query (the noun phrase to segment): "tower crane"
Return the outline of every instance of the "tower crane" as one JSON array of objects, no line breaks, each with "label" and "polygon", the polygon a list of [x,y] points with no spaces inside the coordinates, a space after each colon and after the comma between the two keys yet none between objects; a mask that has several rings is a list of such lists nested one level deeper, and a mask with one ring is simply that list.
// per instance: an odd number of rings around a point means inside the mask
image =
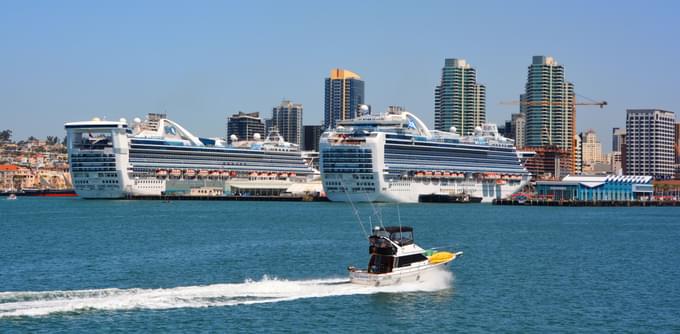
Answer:
[{"label": "tower crane", "polygon": [[[575,110],[576,106],[587,106],[591,105],[598,106],[602,109],[609,104],[607,101],[597,101],[578,94],[574,94],[573,111],[571,115],[571,129],[572,133],[576,133],[576,127]],[[562,106],[569,105],[564,102],[538,101],[533,101],[516,100],[512,101],[503,101],[499,104],[508,105],[533,106]],[[572,142],[571,152],[571,156],[575,158],[576,149],[575,144]],[[570,168],[572,172],[576,170],[576,163],[575,159],[572,159]],[[580,100],[575,100],[577,95]]]},{"label": "tower crane", "polygon": [[[564,105],[565,104],[562,102],[537,101],[526,101],[515,100],[511,101],[503,101],[499,104],[506,105],[515,105],[536,106]],[[608,101],[596,101],[592,100],[590,101],[576,101],[573,105],[595,105],[600,107],[601,109],[608,105]]]}]

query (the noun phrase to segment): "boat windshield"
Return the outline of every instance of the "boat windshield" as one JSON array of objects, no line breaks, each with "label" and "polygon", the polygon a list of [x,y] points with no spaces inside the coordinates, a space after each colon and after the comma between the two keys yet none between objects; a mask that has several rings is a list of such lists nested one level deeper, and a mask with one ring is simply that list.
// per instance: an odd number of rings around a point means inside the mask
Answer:
[{"label": "boat windshield", "polygon": [[390,234],[390,239],[397,244],[401,246],[412,244],[413,244],[413,235],[412,231],[398,231]]}]

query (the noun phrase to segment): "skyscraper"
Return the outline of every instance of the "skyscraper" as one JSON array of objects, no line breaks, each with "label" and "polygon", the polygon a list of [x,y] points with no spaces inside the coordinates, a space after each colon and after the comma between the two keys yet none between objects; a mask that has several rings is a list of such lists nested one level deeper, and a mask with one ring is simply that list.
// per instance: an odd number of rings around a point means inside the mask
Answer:
[{"label": "skyscraper", "polygon": [[612,151],[617,152],[621,152],[622,148],[621,146],[626,143],[625,142],[625,128],[623,129],[618,127],[614,127],[612,130]]},{"label": "skyscraper", "polygon": [[336,68],[332,70],[329,77],[325,79],[324,128],[334,128],[339,120],[352,119],[356,117],[360,107],[364,102],[364,84],[359,75],[350,71]]},{"label": "skyscraper", "polygon": [[237,140],[253,140],[256,133],[264,137],[264,125],[260,117],[258,112],[246,113],[240,111],[236,114],[234,114],[228,118],[227,125],[227,140],[230,144],[232,141],[232,135],[236,136]]},{"label": "skyscraper", "polygon": [[668,179],[673,177],[675,160],[673,143],[675,136],[675,116],[673,112],[656,109],[628,109],[627,113],[626,126],[626,173],[633,175],[647,175],[652,176],[656,179]]},{"label": "skyscraper", "polygon": [[523,112],[511,114],[511,119],[506,121],[502,132],[499,126],[499,133],[505,137],[514,140],[516,148],[523,148],[525,145],[525,117]]},{"label": "skyscraper", "polygon": [[675,170],[675,174],[674,178],[680,180],[680,123],[676,123],[675,126],[675,151],[676,161]]},{"label": "skyscraper", "polygon": [[526,125],[525,114],[521,112],[519,113],[515,113],[511,115],[511,122],[512,126],[513,138],[515,141],[515,147],[519,148],[523,148],[526,143],[525,131]]},{"label": "skyscraper", "polygon": [[602,146],[594,130],[590,129],[581,135],[583,163],[588,164],[600,163],[605,161],[602,150]]},{"label": "skyscraper", "polygon": [[476,70],[469,65],[464,59],[445,59],[445,65],[442,70],[441,82],[435,89],[435,129],[442,131],[449,131],[451,127],[456,127],[457,132],[466,135],[474,132],[474,128],[481,125],[486,122],[485,107],[485,86],[477,83],[476,78]]},{"label": "skyscraper", "polygon": [[564,67],[556,62],[552,57],[540,56],[534,56],[531,64],[528,68],[528,77],[525,92],[521,97],[526,119],[526,146],[534,148],[549,148],[562,151],[563,159],[571,160],[572,172],[575,166],[574,161],[575,109],[573,84],[565,80]]},{"label": "skyscraper", "polygon": [[575,162],[575,168],[574,173],[578,175],[582,174],[583,172],[583,153],[582,138],[582,134],[574,135],[575,154],[574,158]]},{"label": "skyscraper", "polygon": [[303,142],[302,149],[306,151],[314,151],[319,152],[319,140],[323,131],[322,126],[320,125],[304,125],[304,136]]},{"label": "skyscraper", "polygon": [[287,100],[283,100],[280,105],[273,108],[271,122],[269,122],[271,127],[276,127],[279,133],[285,141],[300,145],[302,142],[302,118],[303,108],[302,104],[293,103]]}]

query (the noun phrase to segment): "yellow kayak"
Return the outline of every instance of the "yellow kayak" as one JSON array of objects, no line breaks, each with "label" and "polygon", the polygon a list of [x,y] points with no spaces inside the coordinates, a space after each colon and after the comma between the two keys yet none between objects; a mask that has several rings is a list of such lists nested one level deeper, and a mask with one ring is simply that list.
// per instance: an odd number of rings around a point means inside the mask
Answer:
[{"label": "yellow kayak", "polygon": [[456,254],[448,252],[443,251],[441,252],[437,252],[430,256],[428,261],[432,264],[442,263],[451,261],[451,260],[455,259],[456,255]]}]

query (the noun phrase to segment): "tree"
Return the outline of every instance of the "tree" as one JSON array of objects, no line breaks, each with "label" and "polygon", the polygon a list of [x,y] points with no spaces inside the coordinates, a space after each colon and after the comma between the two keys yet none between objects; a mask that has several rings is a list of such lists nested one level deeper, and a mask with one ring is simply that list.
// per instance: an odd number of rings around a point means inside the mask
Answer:
[{"label": "tree", "polygon": [[62,145],[65,146],[67,146],[67,137],[65,136],[62,141]]},{"label": "tree", "polygon": [[7,130],[0,131],[0,142],[9,142],[11,141],[12,131],[13,130],[5,129]]},{"label": "tree", "polygon": [[46,140],[46,144],[51,145],[55,145],[59,142],[59,138],[56,136],[47,136]]}]

